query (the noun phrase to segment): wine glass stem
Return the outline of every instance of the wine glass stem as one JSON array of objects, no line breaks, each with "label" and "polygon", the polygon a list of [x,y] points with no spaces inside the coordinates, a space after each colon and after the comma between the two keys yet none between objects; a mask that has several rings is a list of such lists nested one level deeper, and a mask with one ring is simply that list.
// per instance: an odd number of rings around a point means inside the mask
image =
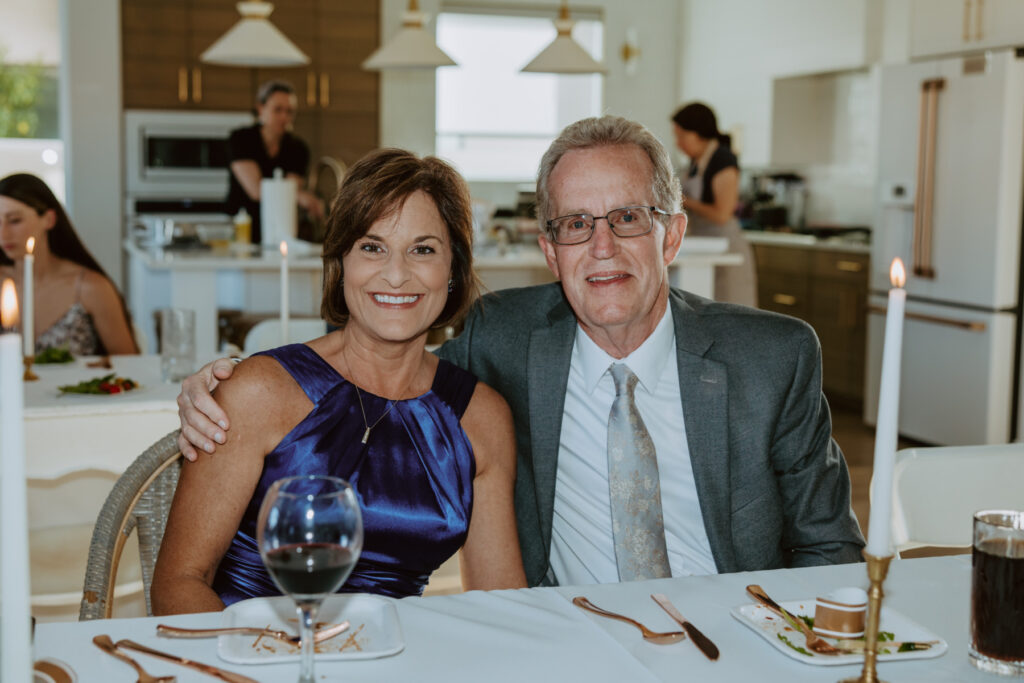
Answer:
[{"label": "wine glass stem", "polygon": [[319,602],[310,602],[304,601],[298,604],[301,645],[299,683],[314,683],[314,624],[319,608]]}]

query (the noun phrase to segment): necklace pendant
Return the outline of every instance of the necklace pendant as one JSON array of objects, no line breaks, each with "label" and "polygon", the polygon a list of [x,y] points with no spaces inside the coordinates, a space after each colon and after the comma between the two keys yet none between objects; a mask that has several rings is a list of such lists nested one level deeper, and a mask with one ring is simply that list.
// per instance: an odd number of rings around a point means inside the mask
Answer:
[{"label": "necklace pendant", "polygon": [[367,427],[364,432],[361,442],[364,446],[367,442],[370,434],[371,428]]}]

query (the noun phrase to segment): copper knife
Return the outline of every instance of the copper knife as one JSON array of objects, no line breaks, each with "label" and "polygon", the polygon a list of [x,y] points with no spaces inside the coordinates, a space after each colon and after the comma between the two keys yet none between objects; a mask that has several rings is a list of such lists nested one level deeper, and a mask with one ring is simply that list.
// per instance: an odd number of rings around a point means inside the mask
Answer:
[{"label": "copper knife", "polygon": [[651,594],[652,599],[674,619],[687,633],[692,641],[700,650],[703,654],[713,661],[718,659],[719,653],[717,646],[691,623],[687,621],[670,601],[666,595],[662,594]]},{"label": "copper knife", "polygon": [[206,664],[175,655],[156,650],[127,639],[123,639],[115,642],[115,647],[132,650],[194,669],[213,677],[218,678],[229,683],[258,683],[260,682],[240,674],[228,671]]}]

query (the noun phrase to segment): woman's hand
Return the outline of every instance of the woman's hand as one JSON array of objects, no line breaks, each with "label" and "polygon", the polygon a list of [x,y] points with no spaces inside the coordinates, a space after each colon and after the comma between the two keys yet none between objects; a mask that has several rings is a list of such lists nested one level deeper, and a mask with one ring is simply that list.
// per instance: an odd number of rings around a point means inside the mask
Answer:
[{"label": "woman's hand", "polygon": [[211,454],[216,450],[214,443],[222,444],[226,442],[226,432],[230,425],[227,415],[218,403],[212,398],[212,392],[221,382],[232,376],[235,363],[230,359],[222,358],[207,364],[194,374],[185,379],[182,384],[182,389],[177,398],[181,428],[177,441],[183,456],[190,461],[195,461],[198,456],[197,448]]}]

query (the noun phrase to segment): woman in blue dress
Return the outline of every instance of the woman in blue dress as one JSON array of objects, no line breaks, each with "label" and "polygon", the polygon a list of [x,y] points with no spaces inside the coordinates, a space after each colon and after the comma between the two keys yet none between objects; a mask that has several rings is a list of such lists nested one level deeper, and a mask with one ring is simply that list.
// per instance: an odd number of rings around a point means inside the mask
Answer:
[{"label": "woman in blue dress", "polygon": [[218,385],[214,396],[228,414],[232,435],[215,456],[184,464],[152,583],[152,605],[155,614],[219,610],[243,598],[281,594],[263,567],[256,543],[256,516],[266,490],[280,477],[323,472],[345,478],[354,486],[362,509],[365,533],[362,557],[342,589],[401,597],[420,594],[431,573],[459,549],[465,589],[525,587],[513,509],[515,458],[512,419],[506,403],[494,390],[424,348],[429,329],[450,324],[466,311],[479,290],[471,264],[472,226],[468,188],[458,174],[444,162],[393,149],[374,151],[351,168],[333,204],[324,245],[324,287],[321,314],[340,329],[309,342],[277,348],[246,360],[235,369],[232,381]]}]

